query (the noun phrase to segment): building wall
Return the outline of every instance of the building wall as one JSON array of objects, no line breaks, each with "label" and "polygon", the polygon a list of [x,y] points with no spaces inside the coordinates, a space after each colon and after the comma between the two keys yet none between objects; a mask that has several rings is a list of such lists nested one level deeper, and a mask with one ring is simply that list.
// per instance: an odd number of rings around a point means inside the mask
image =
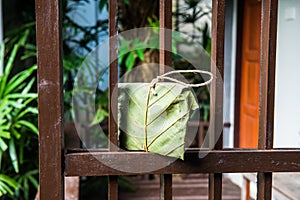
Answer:
[{"label": "building wall", "polygon": [[[300,1],[296,0],[279,0],[278,31],[277,63],[276,78],[275,111],[275,122],[274,143],[274,147],[300,147],[300,91],[299,87],[300,83],[300,59],[298,59],[300,50],[300,41],[298,38],[300,34]],[[237,11],[234,5],[228,5],[226,16],[225,45],[225,75],[224,80],[225,84],[224,103],[224,120],[231,123],[231,129],[227,130],[230,134],[225,134],[224,143],[225,147],[231,147],[234,139],[232,134],[233,126],[233,119],[234,115],[233,111],[234,101],[234,81],[235,77],[233,72],[235,71],[235,56],[236,28],[235,15]],[[232,24],[233,29],[229,28]]]},{"label": "building wall", "polygon": [[300,47],[300,42],[299,38],[300,32],[300,0],[279,0],[278,35],[277,61],[276,82],[275,114],[275,128],[274,147],[300,147],[300,88],[299,90],[300,82],[300,61],[299,57]]},{"label": "building wall", "polygon": [[[299,90],[300,82],[300,62],[299,58],[300,46],[300,41],[298,38],[300,34],[300,0],[279,0],[278,29],[277,52],[276,80],[275,109],[275,114],[274,147],[283,147],[287,148],[300,147],[300,88]],[[229,176],[233,182],[237,184],[242,188],[244,184],[243,178],[244,174],[230,174]],[[256,187],[255,180],[251,182],[251,197],[256,199]],[[273,190],[273,199],[277,199],[277,191]],[[233,135],[230,135],[230,139],[233,143]],[[233,9],[233,13],[237,13],[237,9]],[[275,179],[274,184],[277,183]],[[235,52],[234,48],[232,52]],[[232,101],[232,107],[234,104]]]},{"label": "building wall", "polygon": [[224,122],[229,122],[231,127],[226,127],[223,132],[224,134],[223,139],[224,147],[232,148],[234,144],[234,103],[235,89],[234,91],[235,85],[235,63],[236,55],[235,57],[236,37],[236,28],[237,18],[235,10],[236,10],[237,2],[236,0],[232,1],[228,1],[226,4],[225,17],[226,18],[225,23],[225,44],[224,52],[225,56],[224,61]]}]

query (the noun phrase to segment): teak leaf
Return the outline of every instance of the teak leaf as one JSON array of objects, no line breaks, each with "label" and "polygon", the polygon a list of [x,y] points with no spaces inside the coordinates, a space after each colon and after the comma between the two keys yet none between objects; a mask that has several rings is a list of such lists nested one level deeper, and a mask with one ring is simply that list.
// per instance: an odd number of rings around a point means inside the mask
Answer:
[{"label": "teak leaf", "polygon": [[191,89],[176,83],[162,82],[164,83],[157,83],[155,87],[156,95],[152,94],[149,83],[120,83],[118,87],[119,89],[118,103],[119,115],[119,125],[120,129],[119,138],[121,147],[130,150],[142,150],[157,153],[165,156],[169,156],[184,159],[185,138],[188,119],[192,110],[196,110],[198,107],[197,101]]}]

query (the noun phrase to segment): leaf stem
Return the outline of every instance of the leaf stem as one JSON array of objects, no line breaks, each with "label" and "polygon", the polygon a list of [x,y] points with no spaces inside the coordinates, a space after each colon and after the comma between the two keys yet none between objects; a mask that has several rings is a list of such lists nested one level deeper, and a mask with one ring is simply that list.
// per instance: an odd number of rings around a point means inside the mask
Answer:
[{"label": "leaf stem", "polygon": [[150,96],[151,91],[151,87],[149,87],[146,100],[145,112],[144,121],[144,148],[146,152],[148,152],[147,141],[147,125],[148,111]]}]

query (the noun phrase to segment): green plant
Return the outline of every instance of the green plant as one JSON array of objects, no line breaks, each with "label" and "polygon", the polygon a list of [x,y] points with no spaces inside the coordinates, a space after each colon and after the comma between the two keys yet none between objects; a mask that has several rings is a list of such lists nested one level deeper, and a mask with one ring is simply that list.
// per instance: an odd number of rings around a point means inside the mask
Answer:
[{"label": "green plant", "polygon": [[[119,62],[122,63],[124,62],[126,69],[126,71],[130,71],[134,66],[138,59],[141,61],[143,61],[145,60],[145,56],[144,56],[146,48],[148,47],[147,43],[140,41],[136,38],[132,40],[126,40],[125,38],[121,38],[119,52],[120,56],[119,58]],[[128,49],[132,49],[132,51],[128,52]]]},{"label": "green plant", "polygon": [[[120,46],[118,50],[119,52],[119,62],[121,66],[125,67],[126,71],[130,71],[134,67],[143,63],[151,62],[151,59],[146,59],[148,54],[148,56],[158,57],[158,51],[160,47],[159,44],[159,20],[155,15],[151,17],[148,17],[148,21],[149,27],[145,28],[146,31],[144,36],[137,37],[133,39],[126,39],[121,33],[120,42]],[[172,32],[172,53],[173,60],[177,59],[177,43],[184,41],[182,37],[179,32]]]},{"label": "green plant", "polygon": [[16,190],[19,186],[19,185],[14,179],[10,177],[5,175],[6,174],[0,174],[0,198],[6,195],[10,195],[13,196],[14,194],[13,190]]},{"label": "green plant", "polygon": [[[36,187],[38,186],[36,178],[37,172],[31,174],[27,171],[28,168],[36,168],[30,170],[36,170],[37,165],[32,164],[28,166],[28,157],[30,160],[33,154],[29,156],[26,154],[28,148],[30,148],[34,140],[37,143],[38,130],[36,126],[36,119],[38,111],[36,101],[37,97],[37,93],[31,91],[36,79],[32,75],[37,68],[36,65],[23,69],[16,73],[15,63],[18,59],[21,48],[23,48],[23,52],[26,45],[26,41],[29,34],[29,28],[22,33],[20,38],[16,41],[11,50],[7,49],[7,55],[5,55],[4,45],[1,46],[1,59],[5,64],[4,71],[0,78],[0,165],[2,174],[0,176],[0,197],[5,197],[29,199],[29,183]],[[28,56],[24,56],[24,58],[28,58]]]}]

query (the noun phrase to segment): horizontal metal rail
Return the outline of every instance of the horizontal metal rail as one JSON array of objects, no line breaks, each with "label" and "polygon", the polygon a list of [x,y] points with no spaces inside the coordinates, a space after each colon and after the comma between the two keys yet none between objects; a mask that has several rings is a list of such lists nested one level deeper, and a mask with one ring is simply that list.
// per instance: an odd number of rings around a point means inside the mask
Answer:
[{"label": "horizontal metal rail", "polygon": [[[166,157],[151,153],[141,152],[103,152],[98,151],[90,152],[80,152],[74,149],[72,153],[66,153],[65,166],[65,176],[95,176],[118,175],[131,175],[144,174],[138,170],[142,171],[150,165],[155,166],[156,164],[166,163],[165,167],[156,170],[150,173],[157,174],[177,174],[200,173],[232,173],[265,172],[300,172],[300,161],[299,157],[300,153],[300,149],[277,149],[267,150],[245,149],[233,149],[228,150],[202,150],[204,151],[189,150],[186,152],[184,161],[178,160],[174,162],[171,161]],[[206,156],[200,159],[199,154],[203,155],[207,154]],[[127,172],[132,169],[136,169],[136,172]],[[121,172],[120,166],[124,167]]]}]

